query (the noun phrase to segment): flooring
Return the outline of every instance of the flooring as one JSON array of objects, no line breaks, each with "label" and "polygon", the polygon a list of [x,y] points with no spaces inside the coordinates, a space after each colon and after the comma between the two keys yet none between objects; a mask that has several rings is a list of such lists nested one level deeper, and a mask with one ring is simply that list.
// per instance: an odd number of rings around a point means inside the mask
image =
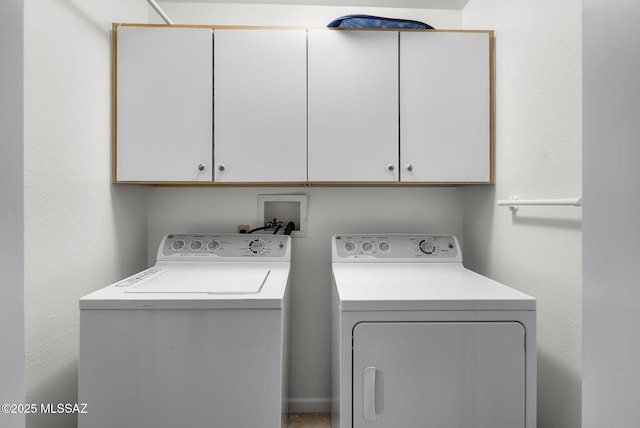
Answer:
[{"label": "flooring", "polygon": [[299,413],[295,414],[288,414],[288,428],[330,428],[331,424],[331,417],[330,413]]}]

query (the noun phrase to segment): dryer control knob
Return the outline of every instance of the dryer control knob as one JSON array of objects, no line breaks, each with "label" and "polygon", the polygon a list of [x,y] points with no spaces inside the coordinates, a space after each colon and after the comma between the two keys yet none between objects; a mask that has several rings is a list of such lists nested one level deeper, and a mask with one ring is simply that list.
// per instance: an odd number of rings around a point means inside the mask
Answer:
[{"label": "dryer control knob", "polygon": [[207,249],[211,251],[215,251],[219,249],[220,245],[220,243],[219,241],[214,239],[207,244]]},{"label": "dryer control knob", "polygon": [[369,241],[363,241],[361,245],[362,251],[366,253],[370,253],[373,251],[374,247],[373,243]]},{"label": "dryer control knob", "polygon": [[388,253],[390,251],[391,247],[390,243],[387,241],[380,241],[378,244],[378,248],[380,252],[384,253]]},{"label": "dryer control knob", "polygon": [[189,245],[189,249],[192,251],[198,251],[202,248],[203,244],[204,243],[200,240],[193,240]]},{"label": "dryer control knob", "polygon": [[171,244],[170,248],[174,251],[179,251],[183,249],[185,245],[185,241],[181,239],[174,240]]},{"label": "dryer control knob", "polygon": [[430,241],[425,239],[425,240],[420,241],[419,246],[420,250],[424,253],[430,255],[431,253],[432,255],[435,250],[435,245],[434,243]]},{"label": "dryer control knob", "polygon": [[350,240],[349,240],[344,243],[344,250],[348,253],[353,253],[356,251],[357,247],[355,242]]}]

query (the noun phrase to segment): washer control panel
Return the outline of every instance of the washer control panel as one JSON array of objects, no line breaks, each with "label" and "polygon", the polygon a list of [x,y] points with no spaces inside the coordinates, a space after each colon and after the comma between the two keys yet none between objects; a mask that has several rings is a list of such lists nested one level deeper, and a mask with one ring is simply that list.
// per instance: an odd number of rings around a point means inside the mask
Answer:
[{"label": "washer control panel", "polygon": [[212,234],[170,234],[164,237],[160,246],[157,260],[193,259],[231,259],[238,258],[242,259],[253,258],[261,260],[267,258],[290,259],[290,237],[283,235],[249,234]]},{"label": "washer control panel", "polygon": [[332,240],[334,261],[354,261],[358,259],[365,261],[429,261],[440,262],[447,261],[458,262],[462,261],[457,239],[453,235],[391,234],[386,235],[359,234],[355,235],[335,235]]}]

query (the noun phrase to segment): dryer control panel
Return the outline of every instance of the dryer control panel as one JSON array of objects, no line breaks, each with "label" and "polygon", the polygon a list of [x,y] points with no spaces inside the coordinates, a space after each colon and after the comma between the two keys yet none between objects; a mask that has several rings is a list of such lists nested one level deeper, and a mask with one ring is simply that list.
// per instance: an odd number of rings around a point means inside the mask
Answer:
[{"label": "dryer control panel", "polygon": [[340,261],[413,262],[461,262],[462,260],[458,242],[455,236],[451,235],[395,234],[346,234],[344,235],[335,235],[332,240],[333,254],[333,261]]},{"label": "dryer control panel", "polygon": [[164,237],[159,249],[157,260],[176,260],[180,259],[201,260],[218,260],[222,259],[230,261],[237,259],[244,261],[248,259],[255,259],[256,261],[271,260],[290,261],[290,237],[283,235],[257,234],[222,234],[206,233],[204,234],[170,234]]}]

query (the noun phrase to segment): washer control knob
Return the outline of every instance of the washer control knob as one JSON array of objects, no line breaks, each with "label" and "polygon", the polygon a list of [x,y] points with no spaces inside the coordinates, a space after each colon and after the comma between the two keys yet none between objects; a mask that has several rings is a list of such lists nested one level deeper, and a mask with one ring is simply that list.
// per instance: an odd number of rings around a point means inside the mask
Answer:
[{"label": "washer control knob", "polygon": [[260,239],[255,239],[249,243],[249,248],[251,252],[255,254],[261,253],[265,250],[266,245],[264,241]]},{"label": "washer control knob", "polygon": [[380,241],[378,244],[378,248],[380,252],[384,253],[388,253],[390,251],[391,247],[389,242],[387,241]]},{"label": "washer control knob", "polygon": [[430,241],[425,239],[425,240],[420,241],[419,245],[419,249],[424,253],[430,255],[431,253],[432,255],[435,250],[435,245],[434,243]]},{"label": "washer control knob", "polygon": [[194,251],[199,251],[203,246],[203,242],[200,240],[193,240],[189,245],[189,250]]},{"label": "washer control knob", "polygon": [[182,250],[185,246],[185,241],[181,239],[174,240],[171,244],[170,248],[174,251],[178,251]]},{"label": "washer control knob", "polygon": [[220,246],[220,242],[219,241],[214,239],[207,244],[207,249],[210,251],[214,251],[218,250]]},{"label": "washer control knob", "polygon": [[363,241],[361,245],[362,251],[365,253],[370,253],[373,251],[374,247],[373,243],[369,241]]},{"label": "washer control knob", "polygon": [[348,253],[353,253],[356,251],[357,247],[354,241],[349,240],[344,243],[344,250]]}]

